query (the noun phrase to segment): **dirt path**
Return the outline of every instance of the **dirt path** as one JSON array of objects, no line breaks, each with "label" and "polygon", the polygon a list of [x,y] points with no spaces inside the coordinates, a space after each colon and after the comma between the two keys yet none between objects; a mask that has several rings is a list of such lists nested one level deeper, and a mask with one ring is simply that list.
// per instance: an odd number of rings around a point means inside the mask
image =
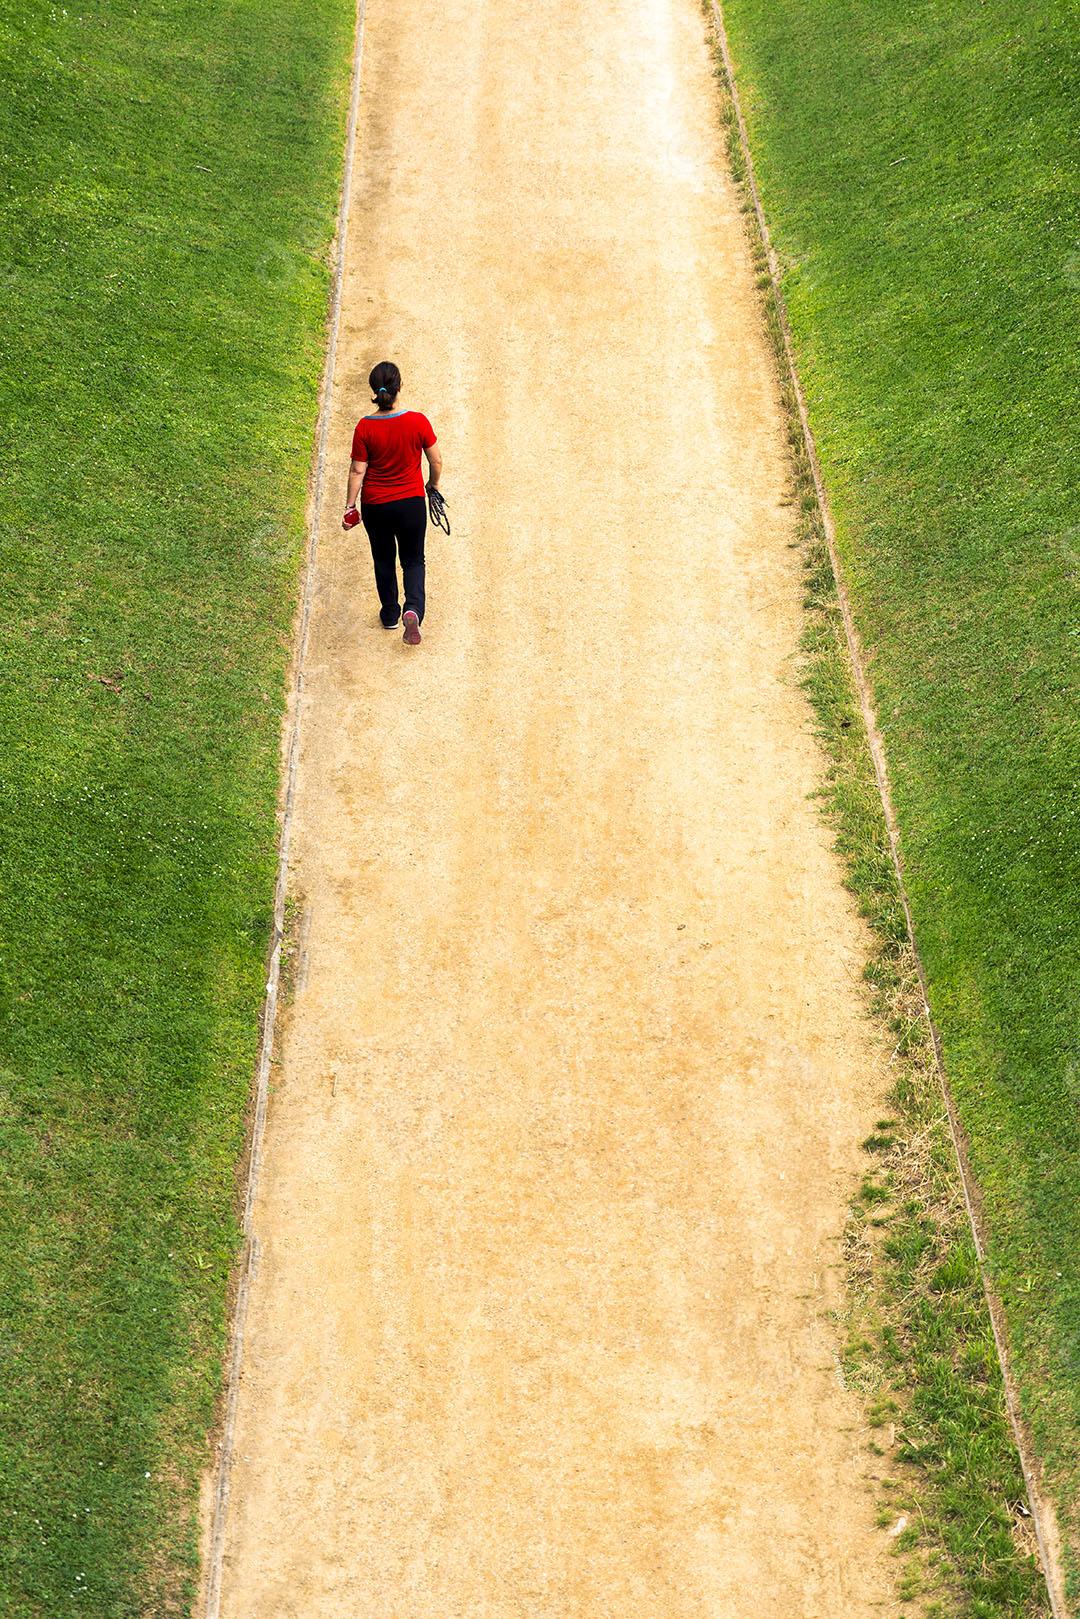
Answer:
[{"label": "dirt path", "polygon": [[263,1252],[249,1315],[221,1611],[229,1619],[853,1619],[892,1611],[889,1570],[864,1484],[859,1406],[840,1389],[824,1314],[835,1297],[838,1234],[884,1075],[857,987],[864,942],[809,796],[821,770],[793,673],[800,587],[784,484],[780,421],[736,199],[724,172],[702,20],[695,0],[368,1],[362,105],[332,440],[343,459],[372,361],[393,355],[444,443],[454,539],[429,542],[429,617],[418,653],[377,628],[368,556],[327,510],[307,678],[294,884],[311,908],[306,957],[283,1044],[256,1215]]}]

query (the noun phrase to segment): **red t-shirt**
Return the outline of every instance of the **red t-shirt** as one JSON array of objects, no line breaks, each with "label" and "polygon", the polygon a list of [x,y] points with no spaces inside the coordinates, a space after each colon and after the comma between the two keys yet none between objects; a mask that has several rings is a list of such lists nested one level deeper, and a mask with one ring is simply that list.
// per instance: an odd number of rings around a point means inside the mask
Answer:
[{"label": "red t-shirt", "polygon": [[426,416],[416,411],[404,410],[361,419],[356,425],[352,446],[352,459],[367,461],[360,497],[362,504],[380,504],[426,494],[421,468],[420,451],[433,445],[437,439]]}]

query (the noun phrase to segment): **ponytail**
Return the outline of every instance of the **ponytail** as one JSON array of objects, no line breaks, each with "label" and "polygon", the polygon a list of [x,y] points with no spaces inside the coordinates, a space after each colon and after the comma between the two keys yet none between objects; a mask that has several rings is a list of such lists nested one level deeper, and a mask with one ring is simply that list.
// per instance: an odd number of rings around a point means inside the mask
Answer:
[{"label": "ponytail", "polygon": [[392,362],[384,361],[375,366],[369,375],[369,385],[372,390],[372,401],[381,411],[391,410],[401,388],[401,375],[397,365]]}]

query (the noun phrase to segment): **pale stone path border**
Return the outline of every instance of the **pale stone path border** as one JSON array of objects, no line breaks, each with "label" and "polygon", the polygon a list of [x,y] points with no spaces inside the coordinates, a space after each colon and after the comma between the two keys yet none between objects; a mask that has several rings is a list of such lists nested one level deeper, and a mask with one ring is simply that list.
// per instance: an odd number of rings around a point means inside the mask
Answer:
[{"label": "pale stone path border", "polygon": [[764,249],[781,328],[788,375],[797,403],[803,440],[812,474],[843,621],[851,668],[871,754],[897,882],[919,976],[925,1017],[930,1031],[938,1079],[943,1097],[1002,1377],[1007,1409],[1021,1465],[1054,1619],[1068,1619],[1056,1516],[1039,1486],[1038,1465],[1022,1415],[1017,1387],[1010,1368],[1003,1310],[989,1279],[979,1189],[972,1170],[965,1135],[946,1074],[940,1034],[931,1012],[926,974],[920,952],[903,870],[898,824],[892,799],[886,755],[866,672],[861,641],[854,620],[838,550],[835,530],[804,395],[795,362],[792,336],[781,284],[781,275],[757,183],[750,144],[721,7],[718,0],[709,0],[715,33],[723,64],[726,86],[734,108],[747,183]]},{"label": "pale stone path border", "polygon": [[290,851],[299,757],[304,677],[326,468],[360,97],[364,30],[365,0],[357,0],[342,184],[336,232],[327,340],[308,513],[308,541],[294,651],[292,685],[283,737],[284,770],[273,915],[272,944],[262,1010],[243,1205],[243,1243],[233,1304],[222,1423],[213,1469],[204,1483],[212,1498],[203,1507],[200,1610],[206,1619],[219,1619],[225,1529],[234,1452],[236,1417],[251,1283],[258,1263],[259,1246],[253,1223],[267,1112],[271,1064],[276,1031]]}]

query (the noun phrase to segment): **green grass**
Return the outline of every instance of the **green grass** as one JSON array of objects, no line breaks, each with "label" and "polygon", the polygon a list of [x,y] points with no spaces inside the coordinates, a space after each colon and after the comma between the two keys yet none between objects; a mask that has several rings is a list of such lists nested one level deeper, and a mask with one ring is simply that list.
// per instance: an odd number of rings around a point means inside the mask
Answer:
[{"label": "green grass", "polygon": [[840,607],[793,391],[787,378],[781,322],[750,204],[737,128],[717,63],[732,172],[742,189],[767,327],[779,365],[781,393],[787,412],[792,481],[806,581],[802,679],[813,704],[827,767],[820,801],[846,866],[847,882],[872,930],[874,948],[865,970],[872,1007],[890,1029],[895,1076],[889,1117],[880,1118],[863,1143],[867,1163],[845,1236],[847,1303],[838,1321],[840,1371],[847,1385],[863,1396],[874,1437],[867,1447],[878,1469],[879,1526],[890,1531],[897,1564],[896,1593],[926,1619],[1047,1619],[1049,1611],[1006,1403],[919,981],[854,683]]},{"label": "green grass", "polygon": [[7,1619],[167,1615],[187,1612],[195,1563],[192,1502],[219,1386],[227,1282],[236,1247],[235,1178],[257,1038],[275,860],[278,741],[327,307],[328,251],[339,180],[353,13],[337,0],[71,0],[71,4],[0,3],[0,275],[5,311],[0,373],[0,533],[4,554],[0,920],[0,1317],[0,1610]]},{"label": "green grass", "polygon": [[[1024,1516],[1024,1490],[928,1026],[877,786],[857,702],[841,613],[794,398],[784,370],[782,332],[760,241],[751,218],[751,239],[789,422],[792,479],[806,579],[802,679],[815,711],[827,768],[820,801],[846,865],[847,882],[873,932],[874,949],[865,971],[872,1007],[890,1028],[895,1076],[890,1116],[881,1118],[863,1144],[868,1166],[853,1201],[845,1242],[847,1304],[839,1322],[841,1371],[847,1385],[864,1397],[874,1438],[868,1447],[879,1468],[879,1525],[892,1531],[899,1597],[928,1619],[1046,1619],[1049,1611],[1030,1524]],[[732,109],[723,98],[733,174],[746,182]]]},{"label": "green grass", "polygon": [[1080,1603],[1080,1057],[1077,1029],[1080,910],[1080,801],[1074,788],[1080,751],[1077,470],[1075,334],[1080,273],[1080,229],[1069,117],[1077,86],[1074,8],[1063,3],[941,0],[891,8],[840,0],[726,0],[725,13],[765,206],[780,258],[797,355],[888,754],[916,929],[951,1081],[984,1197],[993,1283],[1003,1302],[1025,1414],[1066,1539],[1071,1599]]}]

